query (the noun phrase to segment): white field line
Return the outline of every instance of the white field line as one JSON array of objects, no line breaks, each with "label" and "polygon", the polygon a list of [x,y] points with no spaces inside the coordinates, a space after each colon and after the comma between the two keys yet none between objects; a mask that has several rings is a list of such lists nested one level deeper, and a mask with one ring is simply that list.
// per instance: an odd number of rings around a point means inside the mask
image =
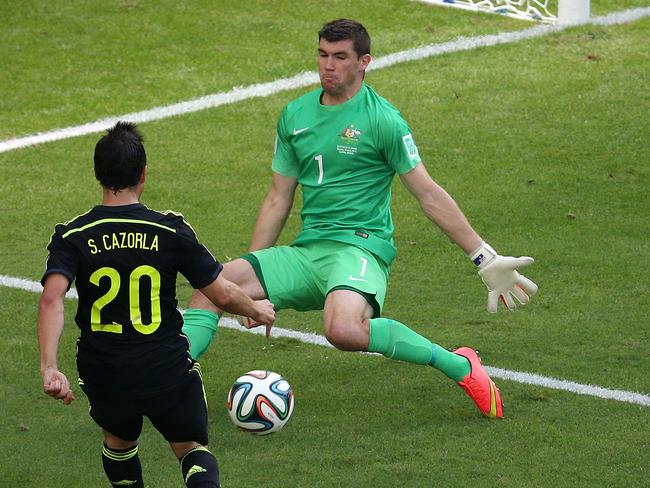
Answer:
[{"label": "white field line", "polygon": [[[486,366],[485,368],[492,377],[511,381],[553,389],[567,391],[573,393],[646,406],[650,406],[650,395],[583,384],[543,376],[531,373],[521,372]],[[307,344],[316,345],[333,348],[325,337],[317,334],[273,327],[272,332],[273,337],[291,338]],[[4,275],[0,275],[0,286],[2,286],[40,293],[42,286],[37,282]],[[231,318],[225,317],[220,320],[219,325],[225,328],[261,335],[265,333],[264,327],[259,327],[255,329],[247,329]],[[76,300],[77,294],[75,289],[71,289],[65,297]]]},{"label": "white field line", "polygon": [[[244,87],[236,87],[231,90],[165,106],[157,107],[143,111],[108,117],[81,125],[57,129],[46,132],[0,141],[0,153],[31,146],[100,132],[115,124],[119,120],[126,120],[138,123],[153,121],[184,114],[217,107],[257,97],[265,97],[283,91],[305,87],[318,83],[318,74],[314,72],[304,72],[291,77],[264,83],[255,84]],[[515,42],[544,36],[551,33],[564,30],[577,24],[557,24],[553,25],[538,25],[522,30],[468,38],[460,37],[452,41],[438,44],[432,44],[398,52],[375,59],[370,65],[369,70],[386,68],[397,64],[455,52]],[[650,7],[642,7],[609,14],[605,16],[590,18],[582,24],[601,25],[609,25],[629,23],[650,15]]]}]

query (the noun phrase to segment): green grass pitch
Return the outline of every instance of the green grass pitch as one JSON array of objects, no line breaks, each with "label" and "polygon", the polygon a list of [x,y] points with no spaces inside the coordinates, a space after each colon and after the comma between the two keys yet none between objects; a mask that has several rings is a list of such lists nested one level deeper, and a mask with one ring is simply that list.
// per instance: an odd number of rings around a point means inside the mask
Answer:
[{"label": "green grass pitch", "polygon": [[[650,17],[624,25],[576,27],[528,41],[443,55],[369,72],[366,81],[397,106],[409,122],[428,170],[457,200],[478,232],[502,254],[535,256],[536,263],[525,272],[541,286],[532,303],[516,312],[490,315],[485,311],[486,290],[465,255],[427,222],[414,199],[396,181],[393,204],[398,250],[384,312],[446,347],[469,345],[479,349],[486,365],[650,395],[650,283],[647,277],[650,187]],[[506,418],[499,422],[484,420],[463,392],[435,370],[278,338],[269,339],[223,328],[201,363],[209,401],[211,449],[220,461],[223,487],[626,487],[647,486],[650,475],[650,407],[500,380]],[[185,2],[130,0],[57,2],[11,2],[0,14],[0,141],[147,109],[315,70],[317,31],[324,22],[343,16],[361,20],[370,32],[376,57],[430,43],[529,28],[528,22],[429,6],[411,1]],[[142,124],[149,160],[149,182],[142,200],[152,208],[180,210],[221,261],[240,255],[246,248],[259,204],[268,187],[275,121],[282,106],[311,87]],[[87,414],[87,400],[76,387],[77,400],[67,408],[42,394],[35,332],[37,294],[0,285],[0,412],[0,486],[45,488],[107,486],[101,466],[101,434]],[[53,225],[83,212],[100,200],[100,190],[92,175],[92,151],[99,134],[91,135],[0,153],[0,275],[39,281]],[[285,429],[266,438],[240,433],[228,420],[224,401],[231,382],[250,369],[274,369],[291,381],[296,397],[295,413]],[[146,423],[140,449],[147,488],[183,487],[178,465],[163,438]],[[60,368],[74,380],[75,300],[68,300]],[[284,311],[277,317],[279,327],[321,333],[320,314]],[[593,16],[647,5],[648,0],[591,0]],[[299,226],[298,203],[280,239],[288,244]],[[188,285],[179,284],[180,306],[189,298]]]}]

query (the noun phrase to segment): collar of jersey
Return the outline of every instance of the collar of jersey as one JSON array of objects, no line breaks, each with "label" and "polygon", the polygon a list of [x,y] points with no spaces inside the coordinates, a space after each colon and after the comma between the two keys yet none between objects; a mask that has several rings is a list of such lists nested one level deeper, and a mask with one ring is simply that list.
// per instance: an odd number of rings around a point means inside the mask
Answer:
[{"label": "collar of jersey", "polygon": [[319,101],[319,109],[328,112],[340,111],[345,110],[357,104],[363,97],[367,89],[365,82],[361,82],[363,83],[357,93],[350,99],[342,103],[335,105],[323,105],[320,101],[323,91],[320,91],[321,94],[318,99]]},{"label": "collar of jersey", "polygon": [[135,203],[131,204],[112,206],[98,205],[94,208],[103,212],[114,213],[120,213],[132,210],[143,207],[145,206],[141,203]]}]

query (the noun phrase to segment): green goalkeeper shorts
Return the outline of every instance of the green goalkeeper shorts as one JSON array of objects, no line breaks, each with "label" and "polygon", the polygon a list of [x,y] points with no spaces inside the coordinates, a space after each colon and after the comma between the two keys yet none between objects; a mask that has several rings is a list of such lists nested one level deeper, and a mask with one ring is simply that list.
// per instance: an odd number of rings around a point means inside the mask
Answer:
[{"label": "green goalkeeper shorts", "polygon": [[291,309],[300,311],[315,310],[322,310],[328,293],[337,289],[348,289],[360,293],[374,309],[374,318],[379,316],[384,302],[388,277],[388,270],[385,264],[372,253],[350,244],[326,240],[319,240],[294,246],[278,246],[250,253],[241,257],[252,265],[270,301],[274,303],[276,310]]}]

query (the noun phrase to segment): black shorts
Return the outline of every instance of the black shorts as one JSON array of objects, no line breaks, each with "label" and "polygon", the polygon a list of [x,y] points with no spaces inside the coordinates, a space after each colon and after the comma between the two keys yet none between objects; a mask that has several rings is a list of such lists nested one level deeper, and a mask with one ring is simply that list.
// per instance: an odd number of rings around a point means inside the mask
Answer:
[{"label": "black shorts", "polygon": [[118,438],[128,441],[138,440],[142,429],[144,416],[148,417],[152,424],[164,437],[169,442],[181,442],[194,441],[202,445],[208,445],[208,424],[207,405],[199,366],[196,362],[188,374],[187,382],[161,394],[143,397],[139,395],[115,394],[108,396],[96,394],[89,389],[82,387],[89,400],[90,406],[89,412],[94,421],[102,428]]}]

